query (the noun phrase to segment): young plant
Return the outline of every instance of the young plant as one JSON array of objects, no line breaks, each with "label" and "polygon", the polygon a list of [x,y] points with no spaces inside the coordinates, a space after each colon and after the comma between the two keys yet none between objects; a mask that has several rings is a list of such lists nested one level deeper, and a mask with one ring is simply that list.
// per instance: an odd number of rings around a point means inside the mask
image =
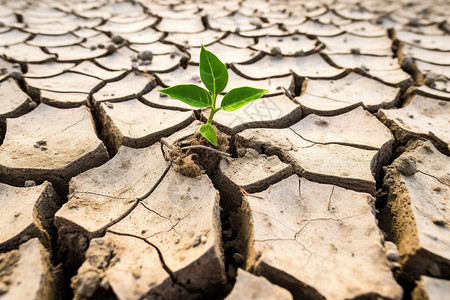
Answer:
[{"label": "young plant", "polygon": [[210,114],[207,123],[202,125],[199,132],[210,142],[217,147],[217,134],[214,128],[211,124],[214,116],[219,110],[229,111],[233,111],[249,103],[262,97],[269,90],[255,88],[246,86],[233,89],[226,93],[221,102],[220,107],[216,107],[217,96],[224,90],[228,82],[228,72],[226,67],[212,52],[208,51],[201,45],[199,68],[201,80],[208,90],[193,84],[185,84],[169,87],[158,91],[167,95],[172,98],[177,99],[187,104],[197,108],[210,108]]}]

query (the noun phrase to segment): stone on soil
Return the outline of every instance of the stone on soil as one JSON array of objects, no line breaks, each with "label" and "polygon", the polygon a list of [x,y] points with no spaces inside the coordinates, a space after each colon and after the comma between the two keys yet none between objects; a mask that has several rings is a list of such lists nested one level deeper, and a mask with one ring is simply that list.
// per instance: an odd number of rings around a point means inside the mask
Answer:
[{"label": "stone on soil", "polygon": [[392,165],[387,168],[384,185],[388,193],[387,205],[383,214],[387,217],[391,218],[388,236],[398,245],[400,257],[401,268],[400,279],[411,283],[422,275],[443,278],[450,278],[450,218],[448,213],[450,202],[450,159],[438,151],[430,141],[423,142],[419,141],[411,145],[409,149],[394,161]]},{"label": "stone on soil", "polygon": [[264,192],[244,196],[244,201],[248,202],[253,225],[253,234],[249,246],[253,248],[248,265],[256,275],[267,277],[270,281],[287,289],[292,293],[295,299],[354,299],[370,295],[391,299],[402,299],[402,288],[394,281],[382,244],[382,235],[376,224],[373,196],[344,189],[333,185],[315,183],[294,175],[272,186]]}]

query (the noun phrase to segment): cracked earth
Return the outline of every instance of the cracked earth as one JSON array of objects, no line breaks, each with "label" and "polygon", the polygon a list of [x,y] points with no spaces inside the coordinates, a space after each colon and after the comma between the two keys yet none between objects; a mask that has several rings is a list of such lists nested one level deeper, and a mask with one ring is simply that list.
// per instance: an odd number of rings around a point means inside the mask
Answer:
[{"label": "cracked earth", "polygon": [[[0,1],[0,300],[29,299],[343,299],[450,299],[450,2],[443,0],[424,1],[258,0],[204,1],[175,0],[96,1]],[[210,111],[191,107],[158,93],[158,89],[182,83],[201,84],[198,68],[201,43],[226,63],[230,78],[227,90],[246,85],[270,90],[268,95],[234,112],[219,112],[213,124],[220,131],[218,151],[206,150],[198,132]]]}]

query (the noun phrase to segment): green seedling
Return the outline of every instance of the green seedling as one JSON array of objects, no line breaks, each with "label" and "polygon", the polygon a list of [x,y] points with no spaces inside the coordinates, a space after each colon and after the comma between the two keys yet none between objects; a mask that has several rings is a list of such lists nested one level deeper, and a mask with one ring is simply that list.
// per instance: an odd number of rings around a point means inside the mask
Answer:
[{"label": "green seedling", "polygon": [[216,131],[212,125],[212,121],[215,114],[220,110],[229,111],[233,111],[244,106],[249,103],[260,98],[269,91],[264,89],[260,89],[246,86],[233,89],[226,93],[222,99],[220,106],[216,107],[217,96],[224,90],[228,82],[228,72],[226,67],[212,52],[208,51],[201,45],[199,68],[201,80],[208,90],[196,85],[190,84],[175,85],[158,91],[172,98],[177,99],[187,104],[197,108],[210,108],[210,114],[207,123],[202,125],[199,132],[213,145],[217,146],[217,135]]}]

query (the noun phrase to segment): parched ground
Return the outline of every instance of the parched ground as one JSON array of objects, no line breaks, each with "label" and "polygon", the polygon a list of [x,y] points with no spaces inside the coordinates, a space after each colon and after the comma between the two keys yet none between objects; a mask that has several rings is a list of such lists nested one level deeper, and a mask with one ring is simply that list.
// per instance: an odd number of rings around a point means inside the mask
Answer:
[{"label": "parched ground", "polygon": [[[450,2],[446,1],[265,0],[195,1],[184,0],[126,1],[20,1],[0,0],[0,300],[13,299],[343,299],[450,299]],[[201,43],[220,58],[228,68],[229,84],[226,90],[246,85],[270,90],[263,98],[233,112],[218,112],[213,123],[220,132],[218,151],[208,150],[198,132],[210,111],[193,108],[160,94],[157,89],[183,83],[201,84],[198,68]]]}]

